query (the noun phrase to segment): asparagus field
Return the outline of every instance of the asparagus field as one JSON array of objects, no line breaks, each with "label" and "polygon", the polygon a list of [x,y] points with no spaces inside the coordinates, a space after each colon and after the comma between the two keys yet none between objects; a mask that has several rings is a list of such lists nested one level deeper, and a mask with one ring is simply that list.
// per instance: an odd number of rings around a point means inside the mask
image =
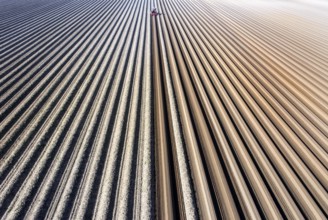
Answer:
[{"label": "asparagus field", "polygon": [[229,219],[328,219],[328,5],[325,1],[287,0],[118,0],[0,0],[0,219]]}]

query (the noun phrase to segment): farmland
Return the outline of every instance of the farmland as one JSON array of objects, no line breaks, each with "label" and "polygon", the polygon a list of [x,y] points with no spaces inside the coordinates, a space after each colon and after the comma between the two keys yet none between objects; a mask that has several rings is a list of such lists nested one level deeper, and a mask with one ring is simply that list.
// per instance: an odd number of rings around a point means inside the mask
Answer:
[{"label": "farmland", "polygon": [[[171,219],[177,218],[198,219],[326,219],[328,212],[328,4],[323,1],[292,1],[148,0],[25,0],[0,0],[0,219],[152,219],[156,218]],[[160,14],[150,17],[150,12],[155,6]]]}]

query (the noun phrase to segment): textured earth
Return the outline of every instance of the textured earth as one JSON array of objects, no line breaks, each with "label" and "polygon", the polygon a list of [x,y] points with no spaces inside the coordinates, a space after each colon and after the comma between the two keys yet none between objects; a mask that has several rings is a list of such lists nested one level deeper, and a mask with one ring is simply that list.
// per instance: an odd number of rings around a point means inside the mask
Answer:
[{"label": "textured earth", "polygon": [[[175,219],[326,219],[328,215],[328,5],[325,1],[282,1],[258,0],[252,1],[187,0],[0,0],[0,219]],[[150,11],[156,7],[159,15],[151,16]]]}]

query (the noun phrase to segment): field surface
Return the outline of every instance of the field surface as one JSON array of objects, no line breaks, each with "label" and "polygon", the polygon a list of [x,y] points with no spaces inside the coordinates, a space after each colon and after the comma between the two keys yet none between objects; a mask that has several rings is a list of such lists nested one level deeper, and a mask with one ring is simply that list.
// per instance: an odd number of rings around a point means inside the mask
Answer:
[{"label": "field surface", "polygon": [[[328,4],[323,1],[288,1],[152,0],[0,0],[0,219],[165,219],[326,219],[328,214]],[[150,10],[155,7],[162,14],[150,17]]]}]

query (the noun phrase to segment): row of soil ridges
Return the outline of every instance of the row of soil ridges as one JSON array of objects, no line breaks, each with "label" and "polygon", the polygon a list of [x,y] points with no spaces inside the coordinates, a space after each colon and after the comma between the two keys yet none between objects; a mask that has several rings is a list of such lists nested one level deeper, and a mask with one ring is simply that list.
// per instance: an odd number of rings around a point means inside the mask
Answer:
[{"label": "row of soil ridges", "polygon": [[[328,214],[328,4],[323,1],[216,0],[23,0],[0,0],[0,219],[240,219],[326,219]],[[149,14],[154,7],[160,14],[156,16]]]}]

